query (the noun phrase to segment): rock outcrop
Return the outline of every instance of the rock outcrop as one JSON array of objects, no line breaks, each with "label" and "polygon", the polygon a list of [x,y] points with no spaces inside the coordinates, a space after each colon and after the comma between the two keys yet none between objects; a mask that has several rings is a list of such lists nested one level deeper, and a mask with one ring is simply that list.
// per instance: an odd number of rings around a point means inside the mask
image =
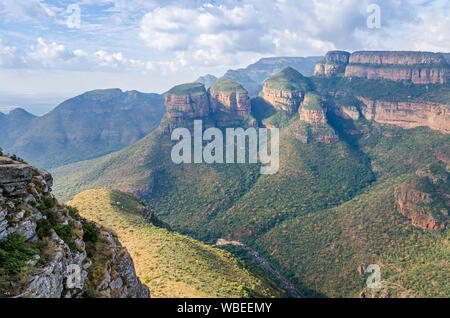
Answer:
[{"label": "rock outcrop", "polygon": [[216,112],[219,111],[227,113],[233,114],[240,117],[246,117],[250,115],[251,107],[250,99],[246,90],[239,84],[235,82],[228,80],[220,80],[210,87],[209,92],[210,103],[212,112]]},{"label": "rock outcrop", "polygon": [[343,51],[331,51],[326,54],[325,58],[321,62],[317,63],[315,68],[314,75],[319,76],[330,77],[345,72],[346,67],[349,61],[350,53]]},{"label": "rock outcrop", "polygon": [[209,99],[205,87],[200,83],[192,83],[190,84],[184,84],[176,86],[169,91],[165,96],[165,104],[167,111],[167,117],[174,120],[195,118],[207,116],[209,113]]},{"label": "rock outcrop", "polygon": [[[11,160],[7,157],[0,157],[0,249],[8,245],[7,250],[2,250],[10,253],[6,260],[0,257],[1,268],[3,283],[0,287],[0,295],[4,297],[48,298],[93,297],[149,297],[149,289],[141,284],[136,276],[133,261],[125,248],[121,246],[114,231],[81,218],[75,210],[59,205],[51,195],[52,177],[45,169],[40,171],[27,164]],[[17,277],[21,277],[18,284]]]},{"label": "rock outcrop", "polygon": [[293,135],[296,138],[304,143],[312,141],[320,142],[330,144],[338,141],[338,137],[335,131],[328,123],[326,114],[327,110],[323,105],[321,98],[317,94],[311,93],[307,93],[299,109],[300,120],[296,126],[291,127],[289,134]]},{"label": "rock outcrop", "polygon": [[425,102],[421,103],[407,102],[398,102],[376,101],[370,100],[359,96],[359,100],[361,101],[366,105],[362,109],[362,113],[367,120],[375,121],[379,123],[396,125],[403,128],[408,129],[423,126],[429,127],[431,129],[439,131],[446,134],[450,134],[450,105]]},{"label": "rock outcrop", "polygon": [[309,84],[307,79],[301,74],[292,68],[288,67],[265,81],[261,95],[262,98],[267,102],[273,105],[276,109],[283,110],[291,114],[296,113],[306,93],[309,89]]},{"label": "rock outcrop", "polygon": [[395,191],[395,195],[397,210],[411,221],[414,226],[427,230],[437,230],[445,228],[448,223],[448,209],[450,205],[450,196],[448,183],[449,175],[445,168],[437,164],[433,164],[416,172],[416,176],[411,179],[400,184]]},{"label": "rock outcrop", "polygon": [[331,76],[345,72],[345,77],[357,77],[369,79],[384,79],[396,81],[409,81],[416,84],[444,84],[449,83],[450,77],[450,67],[447,56],[441,53],[396,51],[389,52],[385,51],[363,51],[351,53],[338,51],[330,51],[326,56],[324,60],[316,65],[315,76]]},{"label": "rock outcrop", "polygon": [[187,128],[192,128],[193,119],[204,119],[204,127],[230,127],[242,124],[252,126],[256,125],[256,121],[250,116],[251,105],[248,93],[239,83],[224,79],[217,81],[207,92],[203,84],[197,83],[182,84],[173,88],[166,94],[165,101],[167,112],[166,116],[161,125],[163,134],[170,133],[173,129],[182,125]]}]

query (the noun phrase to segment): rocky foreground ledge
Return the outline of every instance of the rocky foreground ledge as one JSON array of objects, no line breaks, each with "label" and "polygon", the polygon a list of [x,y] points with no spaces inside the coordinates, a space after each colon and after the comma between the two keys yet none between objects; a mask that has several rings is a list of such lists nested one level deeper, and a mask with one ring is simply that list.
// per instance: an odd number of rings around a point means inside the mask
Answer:
[{"label": "rocky foreground ledge", "polygon": [[122,247],[114,231],[80,217],[75,209],[58,204],[51,194],[52,176],[45,170],[40,171],[29,165],[0,155],[0,297],[60,298],[85,297],[114,298],[148,298],[150,294],[149,289],[140,282],[136,275],[133,262],[126,248]]}]

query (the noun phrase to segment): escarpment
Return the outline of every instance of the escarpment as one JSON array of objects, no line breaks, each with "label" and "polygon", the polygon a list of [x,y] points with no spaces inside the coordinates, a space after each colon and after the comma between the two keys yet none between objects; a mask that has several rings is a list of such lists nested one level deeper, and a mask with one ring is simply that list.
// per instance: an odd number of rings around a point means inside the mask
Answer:
[{"label": "escarpment", "polygon": [[306,93],[310,89],[310,85],[307,79],[301,74],[292,68],[291,67],[287,67],[280,72],[267,79],[264,83],[263,89],[260,95],[267,102],[273,105],[276,109],[283,110],[291,114],[296,113]]},{"label": "escarpment", "polygon": [[123,298],[136,297],[149,298],[149,289],[140,283],[135,273],[133,261],[125,248],[121,246],[114,231],[80,217],[76,210],[59,204],[51,194],[52,176],[45,170],[40,171],[30,165],[12,160],[7,157],[0,157],[0,292],[0,296],[7,297],[47,298],[96,297],[119,297]]},{"label": "escarpment", "polygon": [[450,132],[450,106],[448,105],[428,102],[423,102],[419,103],[415,102],[399,102],[377,101],[370,100],[362,97],[357,97],[363,102],[366,107],[362,107],[362,113],[367,120],[375,121],[379,123],[396,125],[405,129],[415,128],[416,127],[425,126],[442,133],[449,134]]},{"label": "escarpment", "polygon": [[402,183],[396,188],[395,195],[396,204],[398,212],[408,218],[414,226],[427,230],[439,230],[445,228],[448,223],[448,208],[450,205],[450,196],[448,184],[449,174],[444,167],[438,164],[433,164],[417,171],[415,176],[408,180]]},{"label": "escarpment", "polygon": [[345,77],[356,77],[370,79],[383,79],[397,81],[408,81],[417,84],[445,84],[449,82],[450,76],[450,67],[448,63],[448,57],[442,53],[395,51],[391,52],[377,51],[363,51],[351,53],[338,51],[332,51],[326,54],[325,59],[316,65],[315,75],[328,77],[336,75],[340,73],[345,73]]},{"label": "escarpment", "polygon": [[330,77],[337,74],[344,73],[349,60],[350,54],[349,52],[341,51],[329,51],[326,55],[323,61],[316,64],[314,74],[315,76],[319,76]]}]

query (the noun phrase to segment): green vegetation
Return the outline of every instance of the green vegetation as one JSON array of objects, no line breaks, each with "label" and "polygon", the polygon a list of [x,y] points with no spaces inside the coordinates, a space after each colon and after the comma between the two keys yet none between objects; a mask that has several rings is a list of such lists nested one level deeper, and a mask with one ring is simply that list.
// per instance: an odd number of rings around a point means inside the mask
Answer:
[{"label": "green vegetation", "polygon": [[[171,142],[169,136],[152,133],[134,145],[102,158],[60,168],[54,171],[57,194],[66,199],[80,191],[91,188],[110,187],[138,193],[154,213],[175,230],[212,244],[219,238],[226,237],[242,241],[265,258],[306,296],[357,297],[363,290],[366,277],[356,272],[359,265],[378,264],[382,269],[382,278],[386,288],[374,294],[380,296],[405,297],[448,297],[448,266],[449,244],[448,229],[441,231],[426,231],[413,227],[410,220],[398,213],[394,198],[396,186],[410,179],[414,172],[427,166],[434,171],[443,173],[444,167],[438,164],[439,158],[450,158],[450,136],[423,128],[405,130],[395,126],[376,124],[362,118],[358,120],[342,119],[331,111],[327,113],[329,126],[316,128],[301,123],[298,116],[276,111],[258,97],[252,101],[252,113],[260,125],[266,124],[281,127],[280,144],[280,169],[278,174],[267,176],[259,175],[259,166],[246,164],[224,165],[189,164],[175,166],[170,159]],[[312,78],[318,96],[312,98],[312,104],[315,108],[320,97],[329,110],[336,103],[360,108],[356,96],[385,100],[443,101],[450,90],[444,85],[416,85],[397,82],[339,78],[323,79]],[[335,132],[339,135],[339,142],[326,144],[310,140],[305,144],[301,136]],[[448,189],[432,187],[429,191],[448,194]],[[426,182],[421,187],[431,187]],[[101,209],[93,209],[93,215]]]},{"label": "green vegetation", "polygon": [[216,82],[210,88],[211,92],[230,92],[243,93],[247,93],[247,92],[244,87],[240,84],[231,80],[223,79]]},{"label": "green vegetation", "polygon": [[318,111],[323,110],[322,103],[320,96],[315,93],[307,93],[305,96],[305,97],[304,101],[302,105],[302,109],[309,110],[314,110]]},{"label": "green vegetation", "polygon": [[398,102],[398,101],[423,102],[425,101],[445,104],[449,105],[450,95],[450,89],[449,85],[437,84],[420,85],[407,82],[399,82],[387,80],[371,80],[359,78],[349,78],[341,77],[323,78],[311,77],[315,90],[323,96],[331,95],[332,96],[336,95],[340,98],[351,98],[357,96],[361,96],[373,100],[378,100]]},{"label": "green vegetation", "polygon": [[8,235],[6,239],[0,242],[0,297],[7,297],[13,295],[23,287],[26,283],[31,274],[32,267],[26,264],[26,261],[30,260],[34,254],[39,254],[39,250],[33,247],[28,243],[25,242],[25,237],[23,237],[18,233],[13,233]]},{"label": "green vegetation", "polygon": [[92,91],[70,99],[62,103],[46,115],[39,117],[29,115],[6,115],[1,125],[0,144],[5,152],[14,153],[37,167],[46,169],[98,157],[121,149],[136,142],[156,128],[165,113],[162,96],[155,94],[145,94],[134,91],[123,92],[117,89],[109,89]]},{"label": "green vegetation", "polygon": [[206,93],[206,90],[203,84],[199,83],[190,83],[186,84],[182,84],[174,87],[167,92],[169,94],[180,96],[191,95],[202,95]]},{"label": "green vegetation", "polygon": [[289,66],[280,72],[272,76],[268,79],[265,82],[266,87],[270,89],[280,90],[295,91],[305,92],[309,90],[310,86],[309,79],[305,77],[294,69]]},{"label": "green vegetation", "polygon": [[[151,290],[152,297],[260,297],[283,296],[284,292],[273,282],[264,277],[261,273],[255,274],[229,253],[211,246],[206,245],[185,236],[156,227],[146,221],[141,215],[144,207],[134,195],[114,190],[101,189],[86,191],[76,196],[69,204],[79,209],[81,216],[103,224],[114,229],[117,233],[120,241],[127,248],[134,260],[137,273],[142,282],[148,285]],[[102,253],[97,246],[96,251]]]}]

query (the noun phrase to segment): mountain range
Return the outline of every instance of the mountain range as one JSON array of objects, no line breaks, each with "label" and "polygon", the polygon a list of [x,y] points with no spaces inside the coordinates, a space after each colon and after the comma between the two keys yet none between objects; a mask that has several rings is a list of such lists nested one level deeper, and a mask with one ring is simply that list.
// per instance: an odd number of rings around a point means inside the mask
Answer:
[{"label": "mountain range", "polygon": [[[195,282],[191,286],[204,286],[210,277],[218,277],[217,269],[205,270],[211,260],[224,255],[214,249],[229,241],[232,246],[225,247],[236,259],[249,264],[248,273],[240,267],[236,271],[247,296],[281,296],[283,292],[268,272],[258,267],[254,260],[262,260],[297,292],[305,297],[449,297],[449,244],[450,106],[449,63],[447,53],[366,51],[358,52],[330,51],[325,57],[293,60],[287,58],[265,59],[245,69],[230,71],[218,80],[209,75],[194,82],[175,86],[156,99],[166,107],[153,130],[140,139],[117,151],[101,154],[51,169],[55,181],[54,192],[58,199],[79,208],[81,216],[117,229],[118,235],[135,254],[134,261],[145,262],[149,251],[135,250],[134,240],[143,235],[170,248],[182,244],[195,251],[208,249],[207,260],[197,260],[203,265],[189,267],[190,274],[164,280],[168,284],[175,281],[183,285],[198,274],[209,277]],[[205,127],[216,127],[222,130],[232,127],[280,129],[279,172],[273,175],[260,175],[260,164],[175,164],[171,159],[172,146],[171,133],[177,128],[193,129],[193,120],[202,120]],[[381,288],[369,288],[366,283],[374,264],[381,270]],[[33,126],[39,118],[17,109],[9,117]],[[219,274],[225,286],[232,286],[231,263],[223,263],[224,271]],[[145,228],[155,221],[176,232],[176,237],[169,237],[165,229]],[[94,97],[84,106],[89,111],[98,104]],[[21,138],[21,132],[11,125],[10,133]],[[170,254],[163,260],[175,270]],[[146,273],[136,264],[141,281]],[[217,290],[217,296],[225,295],[222,290]],[[295,61],[301,66],[286,65]],[[171,255],[178,260],[182,253]],[[228,291],[235,295],[239,288]],[[302,72],[300,66],[310,70]]]},{"label": "mountain range", "polygon": [[0,113],[0,144],[6,152],[17,154],[24,159],[42,168],[50,168],[70,163],[97,157],[120,149],[137,141],[157,127],[165,112],[162,96],[157,94],[146,94],[135,91],[124,92],[119,89],[108,89],[91,91],[65,101],[45,115],[38,117],[31,114],[22,109],[15,109],[7,115]]}]

